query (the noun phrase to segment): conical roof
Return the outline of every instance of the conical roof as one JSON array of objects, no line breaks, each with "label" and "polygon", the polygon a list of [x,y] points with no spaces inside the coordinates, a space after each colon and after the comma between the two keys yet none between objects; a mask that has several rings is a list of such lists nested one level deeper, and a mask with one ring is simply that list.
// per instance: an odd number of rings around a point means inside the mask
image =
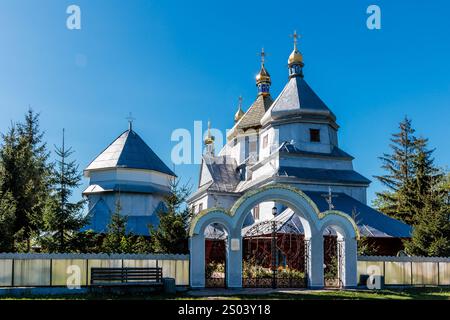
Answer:
[{"label": "conical roof", "polygon": [[261,123],[260,122],[264,115],[271,105],[273,101],[270,95],[258,95],[257,98],[247,111],[241,118],[239,122],[237,123],[237,127],[244,130],[256,127],[260,127]]},{"label": "conical roof", "polygon": [[335,121],[336,117],[320,98],[310,87],[302,77],[292,77],[264,116],[261,121],[263,125],[272,120],[278,120],[287,117],[311,115],[320,115],[328,117]]},{"label": "conical roof", "polygon": [[126,168],[152,170],[173,176],[177,176],[167,166],[141,138],[136,132],[130,129],[124,132],[116,139],[99,155],[88,165],[85,171],[114,168]]}]

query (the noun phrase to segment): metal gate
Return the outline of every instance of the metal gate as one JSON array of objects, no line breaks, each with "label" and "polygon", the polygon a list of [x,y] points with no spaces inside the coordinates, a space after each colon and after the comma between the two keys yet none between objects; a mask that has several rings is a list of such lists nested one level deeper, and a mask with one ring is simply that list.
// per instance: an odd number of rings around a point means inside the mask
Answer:
[{"label": "metal gate", "polygon": [[212,224],[206,228],[208,228],[207,233],[207,237],[205,240],[205,287],[212,288],[226,288],[226,270],[227,266],[226,264],[227,236],[222,227],[216,224]]},{"label": "metal gate", "polygon": [[[243,258],[242,283],[244,287],[300,288],[301,287],[306,287],[306,261],[307,257],[304,238],[303,234],[299,233],[297,229],[280,221],[271,220],[258,223],[248,229],[243,236]],[[282,232],[279,231],[283,228]]]}]

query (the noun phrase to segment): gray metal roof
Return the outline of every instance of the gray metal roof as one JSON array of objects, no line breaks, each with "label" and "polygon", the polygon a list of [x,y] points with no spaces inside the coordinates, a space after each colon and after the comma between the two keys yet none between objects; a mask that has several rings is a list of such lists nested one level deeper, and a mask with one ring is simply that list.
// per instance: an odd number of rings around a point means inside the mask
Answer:
[{"label": "gray metal roof", "polygon": [[328,116],[335,120],[336,118],[332,111],[331,111],[314,91],[310,87],[302,77],[292,77],[267,112],[262,121],[265,123],[270,120],[288,116],[296,116],[308,114],[315,114]]},{"label": "gray metal roof", "polygon": [[[86,215],[89,221],[87,225],[82,228],[81,231],[92,230],[98,233],[103,233],[107,232],[108,226],[111,220],[112,211],[101,197]],[[127,215],[126,232],[128,233],[132,233],[136,235],[140,235],[149,236],[149,226],[157,227],[159,224],[159,218],[157,213],[165,206],[163,202],[160,203],[151,215]]]},{"label": "gray metal roof", "polygon": [[281,166],[278,170],[278,175],[281,176],[295,177],[303,180],[314,181],[326,182],[343,183],[347,183],[370,184],[371,181],[355,171],[351,170],[344,170],[322,169],[315,168],[295,167]]},{"label": "gray metal roof", "polygon": [[228,192],[233,192],[240,181],[239,175],[237,171],[237,165],[236,161],[232,158],[224,156],[208,156],[204,155],[202,161],[204,161],[209,172],[212,178],[212,182],[208,189],[210,190]]},{"label": "gray metal roof", "polygon": [[350,155],[338,147],[337,146],[333,146],[331,153],[313,152],[301,150],[294,145],[289,143],[284,143],[282,147],[280,148],[279,152],[281,153],[288,154],[292,154],[304,156],[321,157],[341,158],[348,159],[354,159],[354,157]]},{"label": "gray metal roof", "polygon": [[[392,237],[407,238],[411,236],[412,228],[408,225],[395,219],[389,217],[347,195],[343,193],[334,193],[338,197],[333,198],[334,209],[339,210],[351,215],[353,211],[355,214],[354,219],[358,227],[361,236],[370,237]],[[292,233],[303,234],[304,230],[298,215],[290,208],[287,208],[270,220],[279,222],[277,225],[277,233]],[[324,192],[316,192],[304,191],[316,204],[321,212],[328,210],[330,207],[323,196]],[[264,224],[255,235],[271,234],[271,224]],[[242,233],[243,236],[258,223],[254,223],[243,228]],[[336,232],[331,228],[326,228],[325,233],[328,235],[336,235]]]},{"label": "gray metal roof", "polygon": [[[384,236],[397,237],[411,237],[412,227],[400,221],[390,217],[374,209],[343,193],[333,193],[338,197],[333,198],[332,202],[336,210],[339,210],[349,214],[355,213],[355,217],[353,217],[358,226],[360,231],[363,236],[371,236],[380,237]],[[310,197],[318,207],[320,211],[325,211],[329,209],[328,204],[323,196],[324,192],[320,192],[304,191],[304,193]]]},{"label": "gray metal roof", "polygon": [[95,184],[89,185],[83,192],[84,195],[97,193],[112,192],[134,193],[149,194],[162,194],[164,195],[170,193],[170,188],[154,184],[142,183],[138,183],[136,182],[132,183],[126,182],[128,183],[113,182],[115,183],[102,183],[101,185]]},{"label": "gray metal roof", "polygon": [[87,171],[91,170],[111,168],[128,168],[152,170],[174,176],[175,175],[142,139],[134,130],[128,130],[124,132],[115,140],[98,156],[91,162],[85,170]]}]

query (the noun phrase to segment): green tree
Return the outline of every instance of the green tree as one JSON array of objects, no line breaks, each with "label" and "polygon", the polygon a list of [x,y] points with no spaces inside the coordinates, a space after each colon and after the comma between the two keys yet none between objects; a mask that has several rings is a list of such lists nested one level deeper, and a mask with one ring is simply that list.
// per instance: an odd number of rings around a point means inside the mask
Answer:
[{"label": "green tree", "polygon": [[57,169],[52,171],[51,181],[52,189],[45,208],[43,217],[44,225],[44,229],[48,234],[41,238],[42,245],[47,251],[54,252],[66,252],[71,249],[72,245],[71,243],[80,228],[85,225],[86,221],[81,212],[84,204],[84,200],[73,202],[70,201],[74,189],[79,186],[82,178],[79,168],[75,161],[68,160],[73,153],[72,148],[66,148],[65,144],[64,129],[61,147],[55,147],[55,152],[58,158],[57,163]]},{"label": "green tree", "polygon": [[107,232],[103,241],[102,247],[102,251],[106,253],[128,253],[130,250],[130,246],[126,229],[127,217],[121,215],[121,207],[119,199],[116,204],[115,212],[112,214],[110,223],[109,223],[107,228]]},{"label": "green tree", "polygon": [[12,252],[14,249],[14,234],[13,230],[14,225],[16,208],[16,204],[11,194],[12,193],[4,193],[0,191],[0,252]]},{"label": "green tree", "polygon": [[[16,242],[16,248],[22,248],[26,251],[31,251],[31,240],[33,236],[38,233],[42,226],[43,219],[42,218],[45,205],[49,191],[49,186],[50,166],[48,162],[49,155],[43,137],[44,133],[40,131],[39,122],[39,115],[31,109],[26,113],[24,123],[12,124],[8,132],[2,135],[3,142],[0,151],[0,163],[3,169],[3,175],[1,189],[4,195],[9,192],[16,205],[15,216],[13,231],[15,235]],[[23,247],[22,242],[26,243]]]},{"label": "green tree", "polygon": [[188,233],[188,223],[191,216],[191,211],[185,204],[186,199],[190,193],[190,189],[187,185],[179,186],[180,180],[173,180],[170,187],[170,194],[165,197],[164,202],[165,205],[158,211],[159,225],[157,228],[150,226],[150,231],[152,246],[152,251],[163,253],[187,253],[188,251],[187,245]]},{"label": "green tree", "polygon": [[101,253],[102,251],[103,235],[97,233],[92,230],[86,230],[86,231],[74,233],[70,243],[70,251],[78,253]]},{"label": "green tree", "polygon": [[413,211],[411,205],[411,197],[414,193],[414,174],[413,159],[416,152],[416,143],[417,139],[414,135],[415,131],[412,126],[411,120],[406,117],[399,125],[399,132],[392,135],[390,147],[393,152],[390,154],[386,153],[379,158],[382,162],[382,167],[387,173],[380,176],[374,176],[388,189],[384,191],[376,193],[377,197],[374,204],[380,211],[388,215],[401,220],[409,224],[413,224]]},{"label": "green tree", "polygon": [[[411,239],[405,241],[405,249],[407,253],[411,255],[428,256],[450,256],[450,196],[450,175],[445,176],[441,174],[436,174],[435,170],[421,168],[419,172],[424,172],[430,170],[428,175],[418,174],[417,178],[418,182],[418,205],[415,218],[415,224]],[[424,155],[419,155],[417,161],[419,166],[429,167],[428,162],[424,160]]]}]

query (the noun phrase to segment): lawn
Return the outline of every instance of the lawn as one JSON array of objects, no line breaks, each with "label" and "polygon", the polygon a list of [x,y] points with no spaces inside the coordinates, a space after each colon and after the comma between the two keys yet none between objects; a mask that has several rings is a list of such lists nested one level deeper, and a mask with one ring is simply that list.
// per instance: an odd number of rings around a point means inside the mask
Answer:
[{"label": "lawn", "polygon": [[393,300],[450,300],[450,288],[422,287],[420,288],[386,289],[377,291],[359,290],[278,290],[273,292],[269,292],[258,290],[246,290],[244,295],[238,292],[221,294],[225,291],[205,291],[203,295],[202,292],[188,292],[178,293],[174,295],[154,294],[136,294],[132,295],[128,294],[121,295],[103,294],[52,295],[16,296],[0,296],[0,300],[86,300],[185,300],[183,299],[192,300],[215,299],[226,300],[257,300],[270,299],[276,300],[280,299],[285,300],[378,300],[382,299]]}]

